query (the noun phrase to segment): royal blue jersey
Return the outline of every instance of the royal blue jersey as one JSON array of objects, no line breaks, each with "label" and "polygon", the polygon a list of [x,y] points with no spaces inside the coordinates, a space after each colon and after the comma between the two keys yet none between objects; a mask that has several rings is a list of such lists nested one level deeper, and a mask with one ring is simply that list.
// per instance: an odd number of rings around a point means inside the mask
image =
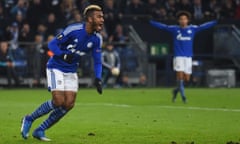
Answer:
[{"label": "royal blue jersey", "polygon": [[184,28],[179,27],[181,26],[175,25],[169,25],[163,24],[159,22],[154,21],[150,21],[151,25],[152,25],[160,29],[168,31],[173,35],[174,39],[174,45],[173,43],[174,50],[174,54],[175,58],[177,56],[192,57],[193,55],[193,43],[195,34],[200,31],[211,27],[215,25],[218,22],[214,21],[208,22],[198,26],[196,25],[190,25]]},{"label": "royal blue jersey", "polygon": [[[94,65],[96,79],[97,78],[101,79],[102,68],[101,57],[101,52],[102,38],[100,34],[96,32],[92,34],[88,34],[85,29],[85,24],[77,23],[79,24],[73,24],[68,26],[62,33],[58,35],[51,41],[48,44],[49,49],[54,53],[54,56],[50,58],[47,64],[47,68],[54,68],[66,73],[70,73],[71,72],[75,73],[77,70],[80,59],[81,56],[89,52],[91,52],[94,60]],[[73,54],[73,60],[71,64],[67,63],[60,57],[64,54]]]}]

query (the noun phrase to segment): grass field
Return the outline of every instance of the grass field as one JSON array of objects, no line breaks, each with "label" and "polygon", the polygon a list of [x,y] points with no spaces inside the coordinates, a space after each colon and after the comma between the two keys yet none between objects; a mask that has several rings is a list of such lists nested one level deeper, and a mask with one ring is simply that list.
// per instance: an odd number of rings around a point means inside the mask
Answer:
[{"label": "grass field", "polygon": [[[240,89],[187,89],[186,92],[189,101],[188,104],[181,104],[180,96],[175,104],[171,103],[171,89],[166,89],[161,88],[157,89],[107,89],[102,96],[98,95],[94,89],[84,89],[79,91],[77,101],[74,109],[56,125],[49,129],[46,133],[53,141],[47,143],[52,144],[170,144],[174,143],[181,144],[225,144],[230,141],[236,142],[240,142]],[[50,93],[43,89],[24,89],[16,90],[13,89],[9,90],[0,90],[0,144],[35,144],[44,143],[30,137],[28,140],[23,140],[20,135],[20,119],[26,114],[31,112],[40,104],[50,98]],[[45,117],[36,121],[33,125],[31,132],[39,123],[47,117]]]}]

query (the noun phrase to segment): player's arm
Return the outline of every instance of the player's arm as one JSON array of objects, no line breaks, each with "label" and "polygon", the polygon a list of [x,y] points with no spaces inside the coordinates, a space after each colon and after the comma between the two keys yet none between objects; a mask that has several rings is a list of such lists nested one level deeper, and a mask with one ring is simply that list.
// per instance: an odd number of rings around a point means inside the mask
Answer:
[{"label": "player's arm", "polygon": [[199,25],[201,26],[196,27],[196,32],[210,28],[216,25],[217,23],[217,21],[216,20],[212,20],[214,21],[207,22],[203,24]]},{"label": "player's arm", "polygon": [[157,28],[171,32],[173,31],[173,26],[164,24],[162,23],[151,20],[150,23],[151,25]]},{"label": "player's arm", "polygon": [[101,80],[102,72],[102,60],[101,62],[102,54],[101,55],[102,48],[101,50],[102,43],[102,39],[100,35],[99,34],[99,39],[98,37],[97,42],[92,50],[93,50],[92,53],[93,58],[94,62],[95,79],[94,83],[96,87],[99,94],[102,94],[102,84]]},{"label": "player's arm", "polygon": [[66,50],[61,50],[59,46],[60,45],[64,43],[70,39],[71,38],[71,34],[64,34],[64,32],[58,35],[54,38],[48,43],[48,47],[54,54],[55,55],[61,57],[65,62],[70,63],[72,62],[73,54],[70,52]]}]

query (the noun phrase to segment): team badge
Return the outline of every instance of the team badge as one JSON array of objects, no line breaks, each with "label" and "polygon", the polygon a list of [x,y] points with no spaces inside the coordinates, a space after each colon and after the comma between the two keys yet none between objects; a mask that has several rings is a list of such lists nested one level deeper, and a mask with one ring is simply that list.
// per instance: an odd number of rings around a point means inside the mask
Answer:
[{"label": "team badge", "polygon": [[78,43],[78,39],[77,38],[73,40],[75,41],[73,42]]},{"label": "team badge", "polygon": [[190,34],[192,33],[192,30],[188,30],[187,33]]},{"label": "team badge", "polygon": [[87,48],[92,48],[93,44],[92,42],[88,42],[87,44]]}]

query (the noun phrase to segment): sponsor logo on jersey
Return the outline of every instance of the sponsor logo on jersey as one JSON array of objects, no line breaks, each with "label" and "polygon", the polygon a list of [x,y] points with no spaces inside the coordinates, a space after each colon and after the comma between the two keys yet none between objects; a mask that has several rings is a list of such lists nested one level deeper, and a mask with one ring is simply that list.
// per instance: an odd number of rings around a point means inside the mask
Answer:
[{"label": "sponsor logo on jersey", "polygon": [[189,37],[185,36],[185,37],[181,35],[183,34],[179,33],[176,38],[177,40],[184,41],[189,41],[193,38]]}]

